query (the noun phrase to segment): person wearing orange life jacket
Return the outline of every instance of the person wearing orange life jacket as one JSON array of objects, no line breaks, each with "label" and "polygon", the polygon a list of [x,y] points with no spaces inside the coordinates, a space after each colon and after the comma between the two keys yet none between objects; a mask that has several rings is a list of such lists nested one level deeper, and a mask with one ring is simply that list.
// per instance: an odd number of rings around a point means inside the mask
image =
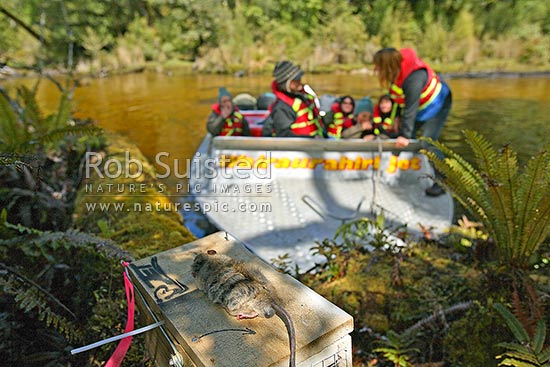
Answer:
[{"label": "person wearing orange life jacket", "polygon": [[208,117],[207,122],[207,130],[214,136],[250,136],[251,134],[248,123],[246,119],[233,104],[231,95],[225,87],[219,87],[218,102],[212,106],[212,111]]},{"label": "person wearing orange life jacket", "polygon": [[[421,134],[434,140],[438,139],[452,106],[452,93],[447,84],[421,59],[417,55],[413,49],[405,48],[398,51],[394,48],[385,48],[374,54],[373,61],[378,77],[381,86],[388,88],[393,101],[401,106],[399,134],[396,139],[396,145],[403,148],[409,144],[409,139],[415,139],[419,130],[423,130]],[[430,196],[438,196],[444,193],[443,189],[436,182],[424,191]],[[443,160],[443,153],[434,147],[422,142],[425,147],[433,152]],[[442,175],[436,171],[436,177],[440,179]]]},{"label": "person wearing orange life jacket", "polygon": [[374,134],[384,139],[391,138],[397,138],[399,135],[399,118],[398,114],[400,109],[397,103],[393,103],[390,94],[380,96],[378,103],[374,108],[373,114]]},{"label": "person wearing orange life jacket", "polygon": [[299,137],[322,138],[324,135],[324,130],[318,108],[315,103],[314,96],[305,92],[301,79],[303,72],[300,68],[289,61],[284,60],[277,63],[273,72],[274,81],[272,83],[272,91],[277,98],[271,107],[271,112],[269,116],[265,121],[262,130],[262,136],[293,137]]},{"label": "person wearing orange life jacket", "polygon": [[334,103],[332,104],[331,108],[323,118],[323,122],[327,128],[327,132],[328,138],[339,139],[342,137],[342,131],[353,126],[354,125],[353,116],[354,118],[355,100],[350,96],[343,96]]}]

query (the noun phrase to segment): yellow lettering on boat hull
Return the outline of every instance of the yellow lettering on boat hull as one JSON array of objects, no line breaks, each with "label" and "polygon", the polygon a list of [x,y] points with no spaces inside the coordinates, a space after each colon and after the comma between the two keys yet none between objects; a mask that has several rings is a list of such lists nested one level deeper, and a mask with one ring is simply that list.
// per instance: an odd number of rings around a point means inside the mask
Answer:
[{"label": "yellow lettering on boat hull", "polygon": [[[315,169],[319,166],[328,171],[355,171],[380,170],[381,160],[380,154],[374,157],[370,157],[358,155],[351,158],[344,155],[338,158],[271,157],[267,158],[263,155],[256,158],[244,155],[229,155],[223,154],[219,156],[219,168],[230,168],[239,167],[244,168],[261,167],[265,169],[269,165],[277,169]],[[406,171],[408,170],[417,171],[421,170],[422,164],[420,157],[415,156],[409,159],[391,155],[388,160],[388,165],[385,171],[389,175],[397,172],[397,170]]]}]

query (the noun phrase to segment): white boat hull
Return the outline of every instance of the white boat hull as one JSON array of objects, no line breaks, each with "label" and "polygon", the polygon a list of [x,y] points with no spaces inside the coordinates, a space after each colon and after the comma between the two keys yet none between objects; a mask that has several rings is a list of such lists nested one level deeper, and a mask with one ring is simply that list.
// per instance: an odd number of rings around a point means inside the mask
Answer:
[{"label": "white boat hull", "polygon": [[[210,221],[220,229],[230,233],[267,261],[286,253],[290,254],[293,261],[304,271],[320,259],[312,256],[310,248],[325,238],[333,238],[338,227],[344,222],[383,213],[387,221],[395,226],[406,225],[409,232],[421,235],[427,228],[438,234],[451,225],[454,207],[452,197],[447,193],[438,197],[427,197],[423,190],[432,184],[433,169],[424,155],[410,151],[401,151],[398,157],[392,157],[391,148],[395,149],[394,141],[368,142],[360,140],[324,140],[295,138],[217,137],[206,136],[195,157],[200,161],[192,173],[190,182],[195,198]],[[415,143],[408,148],[413,151],[419,146]]]}]

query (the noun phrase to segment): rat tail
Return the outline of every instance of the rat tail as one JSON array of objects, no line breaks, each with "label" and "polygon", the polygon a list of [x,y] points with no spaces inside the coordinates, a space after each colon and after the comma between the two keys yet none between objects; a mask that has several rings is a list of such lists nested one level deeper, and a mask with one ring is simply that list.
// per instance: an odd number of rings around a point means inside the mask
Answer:
[{"label": "rat tail", "polygon": [[288,334],[289,338],[290,354],[289,361],[289,367],[296,367],[296,342],[295,331],[293,323],[289,315],[284,308],[280,307],[277,303],[273,302],[272,306],[281,320],[283,321],[287,329]]}]

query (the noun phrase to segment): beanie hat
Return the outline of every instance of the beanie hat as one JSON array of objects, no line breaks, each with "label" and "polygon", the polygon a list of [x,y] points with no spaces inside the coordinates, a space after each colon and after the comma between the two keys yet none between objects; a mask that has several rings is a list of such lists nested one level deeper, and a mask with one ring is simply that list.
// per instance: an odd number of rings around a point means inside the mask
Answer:
[{"label": "beanie hat", "polygon": [[356,102],[355,106],[354,115],[357,116],[360,112],[364,112],[366,111],[371,113],[372,115],[373,109],[373,104],[370,98],[371,97],[364,97],[362,98]]},{"label": "beanie hat", "polygon": [[222,97],[227,96],[231,98],[232,98],[232,96],[229,92],[225,87],[220,87],[219,90],[218,99],[218,103],[222,103],[221,102]]},{"label": "beanie hat", "polygon": [[291,61],[283,61],[277,62],[273,72],[273,76],[277,84],[282,84],[289,80],[299,80],[304,73],[300,68],[301,67],[294,65]]}]

